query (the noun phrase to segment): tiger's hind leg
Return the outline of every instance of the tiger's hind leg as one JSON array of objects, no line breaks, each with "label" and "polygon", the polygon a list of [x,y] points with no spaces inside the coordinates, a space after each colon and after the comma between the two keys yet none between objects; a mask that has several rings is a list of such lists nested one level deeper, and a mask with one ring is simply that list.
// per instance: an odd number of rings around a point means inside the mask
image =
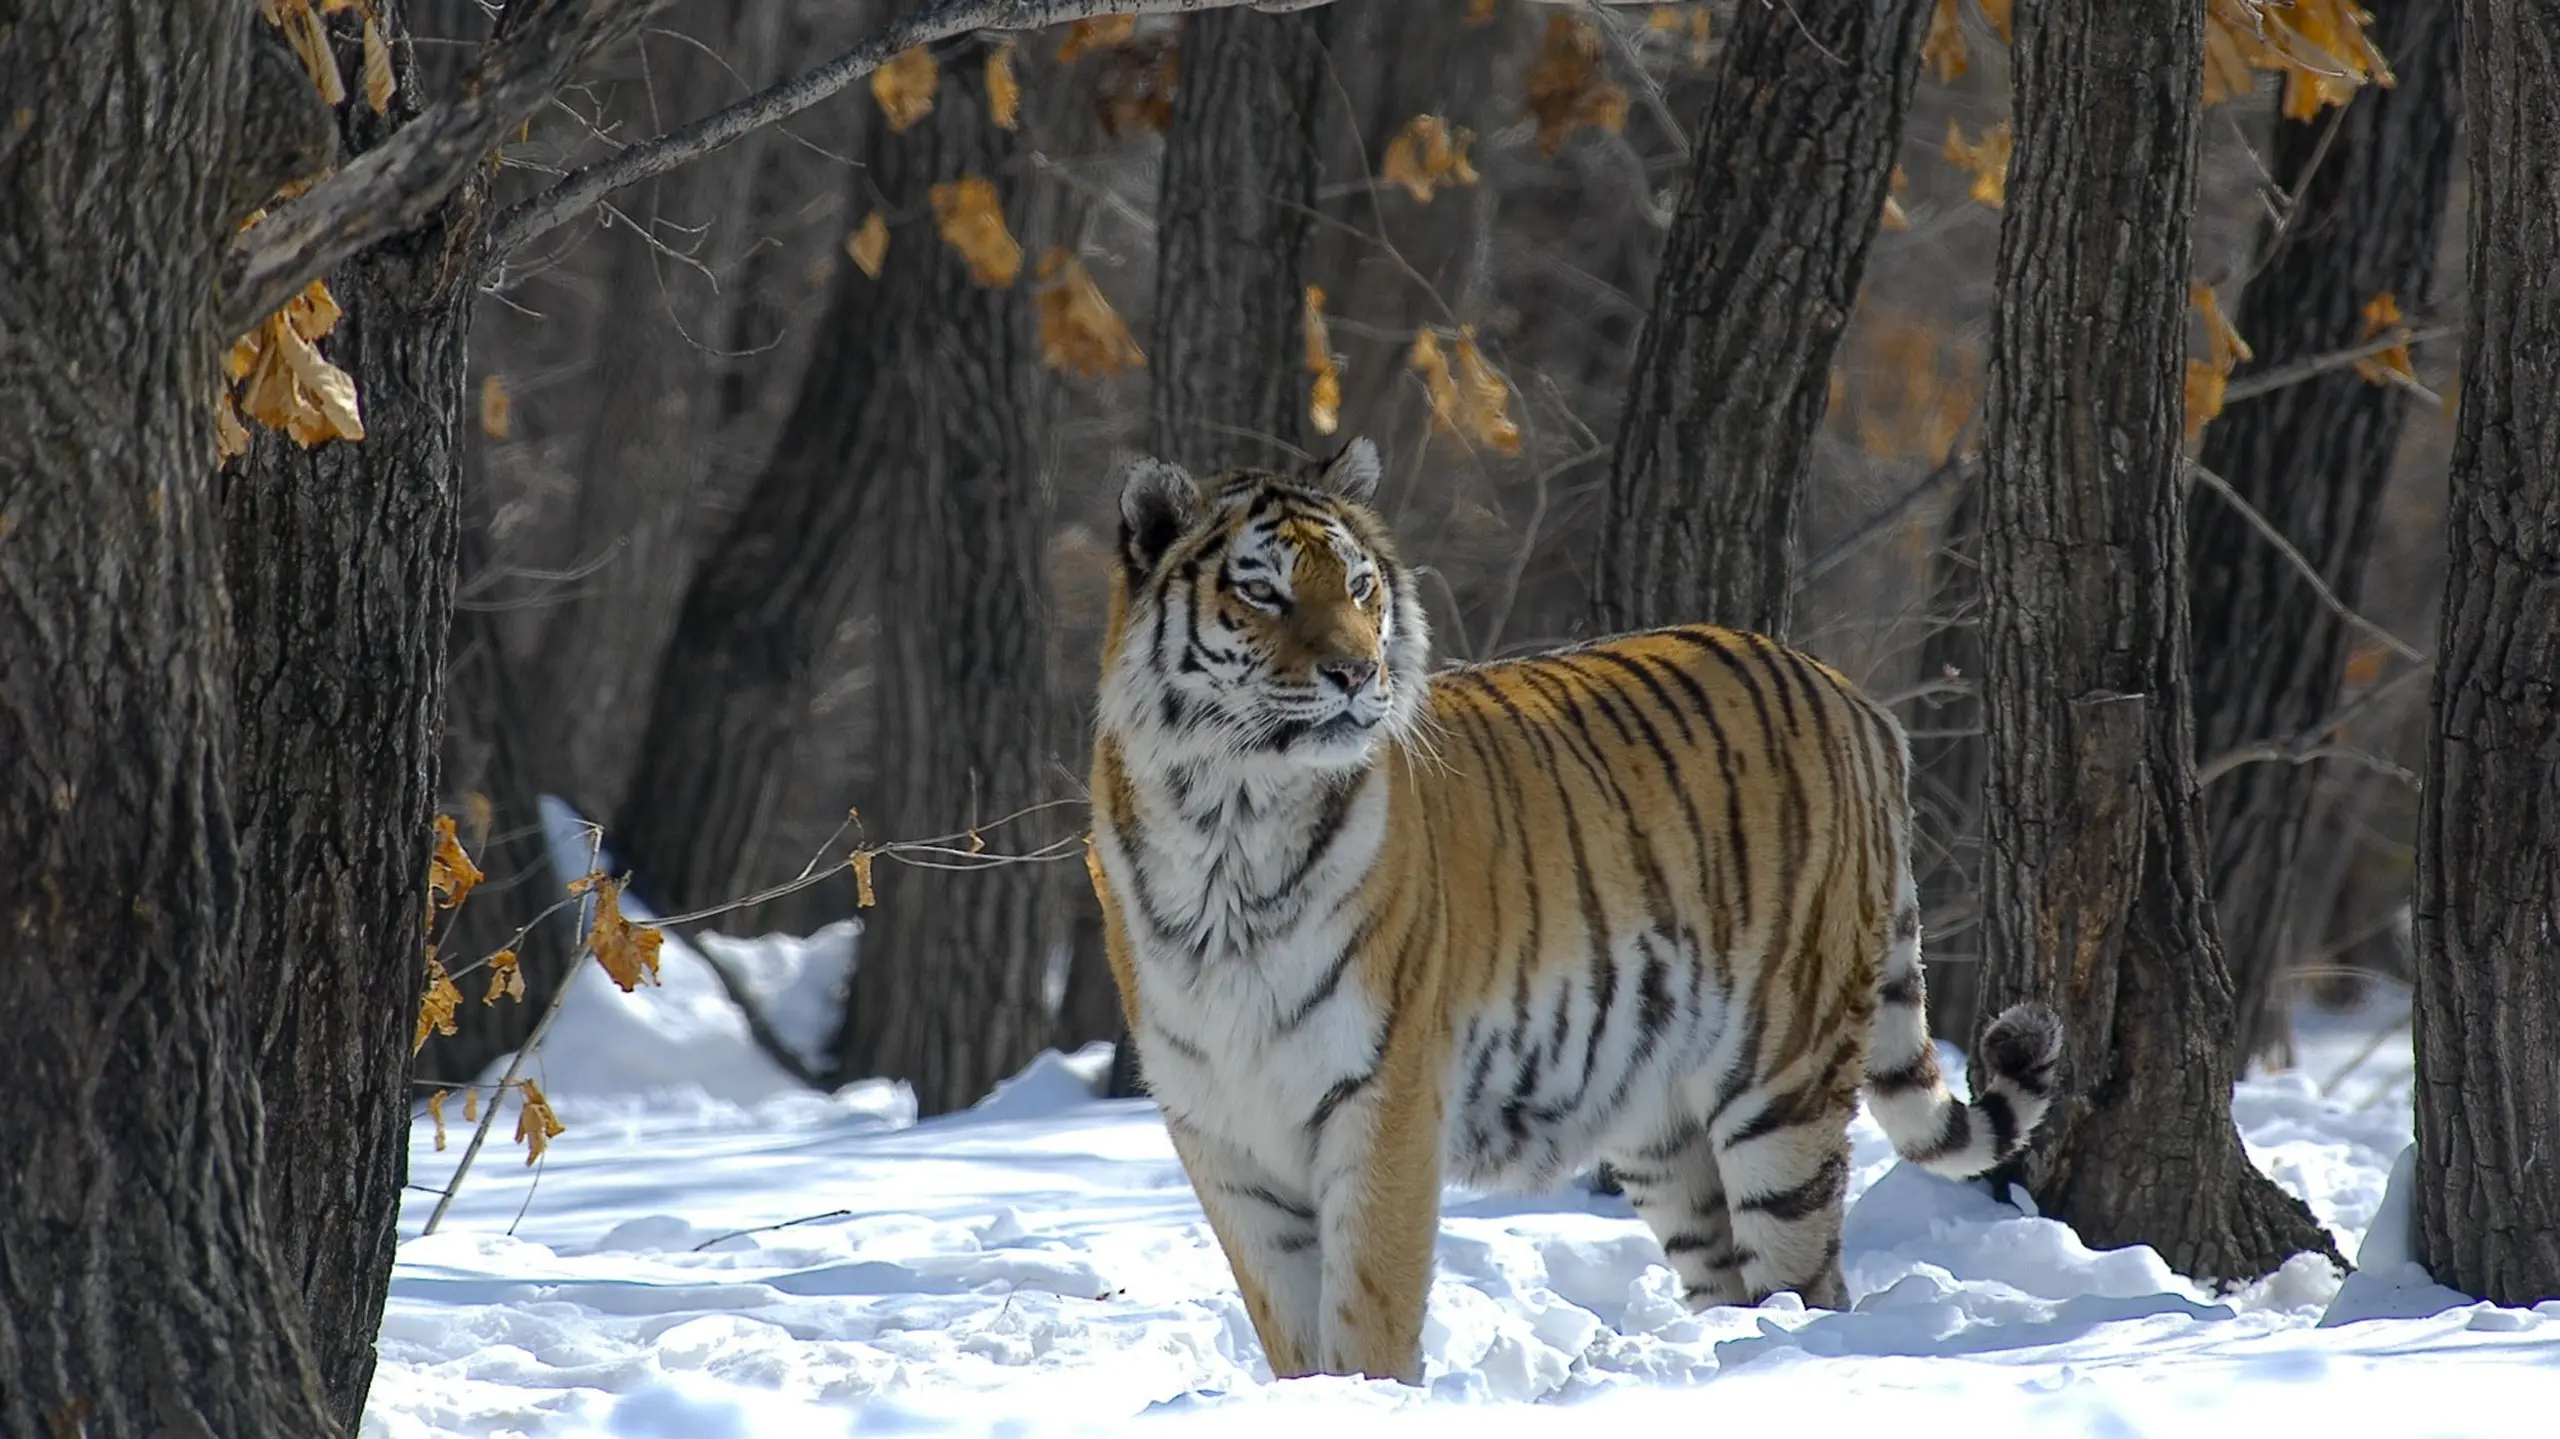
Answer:
[{"label": "tiger's hind leg", "polygon": [[1811,1307],[1846,1308],[1846,1290],[1841,1268],[1841,1237],[1849,1155],[1847,1133],[1855,1098],[1835,1085],[1818,1081],[1791,1089],[1765,1083],[1752,1085],[1726,1104],[1711,1125],[1717,1167],[1725,1187],[1747,1302],[1755,1303],[1780,1290],[1793,1290]]},{"label": "tiger's hind leg", "polygon": [[1705,1127],[1685,1120],[1666,1136],[1608,1162],[1608,1169],[1658,1241],[1692,1308],[1743,1303],[1748,1298],[1742,1263],[1745,1256],[1737,1244],[1713,1142]]}]

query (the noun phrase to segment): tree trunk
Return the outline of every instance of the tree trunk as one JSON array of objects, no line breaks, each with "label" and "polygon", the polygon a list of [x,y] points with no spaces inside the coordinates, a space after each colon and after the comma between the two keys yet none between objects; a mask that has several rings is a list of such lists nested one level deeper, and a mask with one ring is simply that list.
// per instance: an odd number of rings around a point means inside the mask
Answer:
[{"label": "tree trunk", "polygon": [[2017,138],[1997,261],[1984,474],[1986,812],[1984,1012],[2032,995],[2057,1001],[2067,1020],[2062,1096],[2028,1172],[2040,1205],[2098,1248],[2147,1242],[2181,1272],[2209,1281],[2256,1277],[2299,1250],[2335,1251],[2307,1209],[2251,1166],[2232,1121],[2231,994],[2207,896],[2186,676],[2181,393],[2202,50],[2202,9],[2027,7],[2017,10],[2012,94]]},{"label": "tree trunk", "polygon": [[[682,168],[613,199],[628,220],[588,240],[609,254],[598,288],[604,308],[589,361],[595,368],[571,462],[579,483],[561,568],[604,557],[548,618],[537,669],[545,688],[535,715],[546,731],[537,753],[558,768],[544,783],[600,824],[616,821],[652,701],[646,690],[674,627],[685,580],[702,554],[700,517],[721,438],[717,430],[722,380],[731,363],[714,349],[730,332],[736,256],[748,243],[743,221],[761,139],[749,138],[732,152]],[[786,6],[779,0],[709,0],[670,12],[656,24],[680,37],[645,45],[644,71],[628,89],[646,100],[608,118],[647,134],[735,100],[768,63]]]},{"label": "tree trunk", "polygon": [[282,179],[260,150],[252,86],[293,82],[289,68],[252,64],[251,8],[196,0],[126,8],[57,0],[12,6],[0,77],[16,117],[0,147],[0,746],[13,779],[0,793],[0,961],[7,969],[13,1032],[0,1050],[0,1129],[11,1141],[0,1183],[0,1427],[9,1434],[334,1434],[304,1314],[263,1197],[255,1018],[274,998],[234,946],[242,902],[232,811],[232,670],[210,404],[218,388],[217,266],[238,221]]},{"label": "tree trunk", "polygon": [[[365,440],[307,449],[264,429],[223,486],[228,585],[232,604],[238,744],[233,786],[242,886],[238,950],[258,1005],[257,1061],[266,1113],[266,1195],[285,1263],[309,1307],[314,1352],[336,1421],[353,1433],[361,1418],[396,1244],[401,1191],[407,1176],[412,1025],[422,978],[426,885],[454,574],[454,423],[460,407],[471,282],[467,236],[476,205],[468,195],[448,204],[438,224],[372,248],[328,278],[344,315],[324,343],[332,359],[355,378],[367,426]],[[347,153],[378,145],[415,113],[414,72],[387,118],[360,101],[341,108]],[[350,25],[342,51],[361,57]],[[393,12],[393,43],[408,49]]]},{"label": "tree trunk", "polygon": [[1308,376],[1303,363],[1302,324],[1310,231],[1317,212],[1329,10],[1275,16],[1230,9],[1192,16],[1183,30],[1180,82],[1162,164],[1159,198],[1155,344],[1151,353],[1153,453],[1203,473],[1232,465],[1283,466],[1299,461],[1307,438]]},{"label": "tree trunk", "polygon": [[[1046,492],[1034,431],[1040,411],[1036,353],[1024,291],[976,284],[959,254],[936,238],[929,186],[972,176],[993,180],[1009,214],[1020,214],[1014,162],[1023,140],[989,120],[983,88],[985,45],[973,40],[948,50],[937,108],[902,136],[875,128],[868,172],[890,220],[891,238],[871,325],[886,364],[846,378],[869,417],[846,473],[886,477],[875,523],[851,563],[873,565],[883,601],[880,667],[882,794],[863,808],[866,836],[875,843],[954,835],[1070,792],[1052,753],[1046,682]],[[1001,864],[965,871],[882,860],[839,1050],[842,1073],[908,1080],[925,1115],[961,1109],[1038,1052],[1049,1033],[1041,983],[1053,937],[1054,874],[1042,863]],[[1054,837],[1065,825],[1052,811],[989,830],[990,849],[1018,851]]]},{"label": "tree trunk", "polygon": [[2560,13],[2534,0],[2464,0],[2463,79],[2470,125],[2470,288],[2474,297],[2447,511],[2449,547],[2417,857],[2416,935],[2417,1231],[2419,1258],[2440,1283],[2511,1306],[2560,1297],[2560,929],[2560,633],[2560,296],[2551,277],[2560,274]]},{"label": "tree trunk", "polygon": [[[2343,115],[2277,123],[2273,170],[2297,208],[2273,255],[2241,294],[2236,323],[2261,369],[2334,352],[2365,339],[2364,305],[2386,291],[2413,316],[2426,308],[2459,126],[2458,47],[2453,0],[2383,0],[2374,36],[2397,76],[2396,87],[2364,86]],[[2289,561],[2216,495],[2196,494],[2189,505],[2197,754],[2207,759],[2246,744],[2290,740],[2334,710],[2352,636]],[[2341,602],[2357,605],[2409,396],[2343,369],[2233,404],[2205,433],[2202,463],[2227,481],[2317,567]],[[2213,893],[2237,992],[2236,1062],[2289,1047],[2286,972],[2303,940],[2293,934],[2299,847],[2320,768],[2315,764],[2253,764],[2230,771],[2205,792]]]},{"label": "tree trunk", "polygon": [[[1943,680],[1966,688],[1923,701],[1911,741],[1913,803],[1918,839],[1914,856],[1923,914],[1928,917],[1926,1011],[1931,1033],[1963,1043],[1977,1033],[1982,960],[1980,905],[1983,793],[1981,586],[1979,582],[1982,482],[1978,473],[1965,476],[1933,562],[1933,581],[1919,679],[1924,684]],[[1935,917],[1970,911],[1960,929]]]},{"label": "tree trunk", "polygon": [[1853,309],[1903,133],[1928,6],[1925,0],[1800,0],[1788,5],[1742,5],[1727,32],[1711,92],[1693,138],[1693,170],[1664,252],[1602,503],[1593,588],[1601,626],[1614,631],[1684,620],[1704,620],[1781,635],[1790,617],[1798,508],[1839,338]]}]

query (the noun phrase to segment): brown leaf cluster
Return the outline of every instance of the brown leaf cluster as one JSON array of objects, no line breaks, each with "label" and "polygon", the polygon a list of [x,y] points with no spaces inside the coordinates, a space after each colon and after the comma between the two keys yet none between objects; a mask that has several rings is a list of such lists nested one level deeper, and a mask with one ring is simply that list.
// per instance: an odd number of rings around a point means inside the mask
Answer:
[{"label": "brown leaf cluster", "polygon": [[864,274],[876,279],[882,271],[890,238],[884,214],[876,209],[868,214],[862,223],[848,237],[845,243],[847,254]]},{"label": "brown leaf cluster", "polygon": [[1881,306],[1863,317],[1851,331],[1851,360],[1836,393],[1836,406],[1844,407],[1865,452],[1885,459],[1919,458],[1932,465],[1945,462],[1978,405],[1985,384],[1980,348],[1959,334],[1947,332],[1911,311]]},{"label": "brown leaf cluster", "polygon": [[[512,400],[500,376],[494,374],[485,375],[480,389],[478,409],[480,426],[485,437],[495,441],[505,441],[511,432]],[[479,801],[484,807],[488,803],[484,795]]]},{"label": "brown leaf cluster", "polygon": [[2005,184],[2013,147],[2013,135],[2010,121],[2004,118],[1987,129],[1979,141],[1966,141],[1959,123],[1950,116],[1947,135],[1942,152],[1949,161],[1974,176],[1969,195],[1977,202],[1995,209],[2003,208],[2005,203]]},{"label": "brown leaf cluster", "polygon": [[1687,35],[1687,62],[1694,67],[1703,67],[1709,60],[1710,13],[1702,4],[1694,6],[1684,17],[1679,6],[1668,4],[1656,4],[1648,14],[1648,28],[1659,35]]},{"label": "brown leaf cluster", "polygon": [[1018,128],[1021,96],[1019,83],[1013,68],[1015,47],[1008,44],[994,47],[988,55],[985,67],[985,82],[991,119],[999,128],[1010,131]]},{"label": "brown leaf cluster", "polygon": [[1464,20],[1465,25],[1470,28],[1480,28],[1490,24],[1496,17],[1496,0],[1470,0],[1469,8]]},{"label": "brown leaf cluster", "polygon": [[1408,365],[1421,376],[1430,402],[1435,431],[1460,435],[1507,455],[1517,453],[1522,440],[1517,426],[1508,413],[1509,387],[1482,357],[1471,326],[1460,327],[1451,353],[1444,350],[1435,331],[1427,327],[1419,332],[1408,354]]},{"label": "brown leaf cluster", "polygon": [[1131,43],[1135,33],[1136,15],[1118,14],[1073,22],[1055,57],[1061,63],[1070,62],[1086,53],[1097,53]]},{"label": "brown leaf cluster", "polygon": [[870,89],[893,133],[903,133],[933,110],[938,89],[939,67],[926,46],[915,46],[899,53],[873,71],[870,77]]},{"label": "brown leaf cluster", "polygon": [[2387,61],[2365,33],[2374,18],[2350,0],[2208,0],[2203,104],[2211,106],[2254,91],[2254,71],[2274,71],[2285,76],[2282,112],[2289,119],[2309,121],[2325,106],[2344,105],[2364,83],[2393,84]]},{"label": "brown leaf cluster", "polygon": [[1010,287],[1018,277],[1023,256],[1021,248],[1007,228],[996,186],[983,176],[966,175],[957,180],[933,185],[929,193],[941,238],[964,259],[976,284],[992,288]]},{"label": "brown leaf cluster", "polygon": [[856,883],[858,909],[874,907],[877,902],[874,884],[874,862],[877,851],[867,848],[858,848],[850,854],[849,861]]},{"label": "brown leaf cluster", "polygon": [[520,1002],[525,999],[527,991],[516,950],[502,949],[489,958],[490,979],[483,997],[484,1006],[493,1006],[503,997]]},{"label": "brown leaf cluster", "polygon": [[342,313],[323,281],[315,279],[304,291],[233,344],[224,359],[227,384],[216,404],[217,443],[223,461],[246,452],[249,437],[240,414],[285,433],[305,449],[328,439],[361,440],[365,434],[353,378],[323,357],[314,342],[332,331]]},{"label": "brown leaf cluster", "polygon": [[[1961,27],[1957,0],[1937,0],[1922,50],[1922,64],[1936,71],[1940,83],[1951,82],[1966,73],[1970,66],[1970,52]],[[1974,0],[1975,6],[1992,26],[2004,45],[2011,41],[2011,0]]]},{"label": "brown leaf cluster", "polygon": [[1108,51],[1095,104],[1097,120],[1107,135],[1115,138],[1136,131],[1164,132],[1171,124],[1179,66],[1179,47],[1162,39],[1118,46]]},{"label": "brown leaf cluster", "polygon": [[2238,363],[2251,358],[2253,353],[2221,309],[2216,293],[2203,284],[2190,284],[2190,302],[2202,320],[2208,347],[2208,359],[2187,361],[2184,388],[2186,437],[2191,443],[2222,410],[2228,378]]},{"label": "brown leaf cluster", "polygon": [[1043,255],[1037,270],[1039,286],[1034,293],[1043,363],[1052,369],[1073,372],[1087,378],[1107,377],[1144,364],[1145,358],[1124,321],[1101,292],[1086,267],[1063,249],[1052,248]]},{"label": "brown leaf cluster", "polygon": [[438,1033],[449,1037],[457,1033],[455,1014],[464,996],[438,958],[431,954],[426,959],[426,981],[420,1000],[413,1038],[413,1054],[421,1049],[431,1033]]},{"label": "brown leaf cluster", "polygon": [[439,813],[434,822],[435,843],[431,855],[429,877],[431,908],[451,909],[458,907],[485,877],[461,846],[453,816]]},{"label": "brown leaf cluster", "polygon": [[595,915],[588,937],[588,950],[622,991],[629,993],[642,983],[659,984],[658,972],[663,933],[656,927],[632,923],[620,910],[621,882],[598,873],[588,875],[570,886],[574,894],[592,889],[596,897]]},{"label": "brown leaf cluster", "polygon": [[434,1147],[436,1152],[443,1153],[447,1145],[446,1122],[442,1108],[448,1096],[448,1090],[440,1088],[432,1092],[427,1104],[434,1128]]},{"label": "brown leaf cluster", "polygon": [[1387,146],[1382,166],[1383,178],[1402,187],[1419,203],[1429,203],[1439,188],[1473,186],[1479,178],[1467,154],[1474,137],[1472,130],[1451,125],[1438,115],[1417,115],[1404,126]]},{"label": "brown leaf cluster", "polygon": [[515,1139],[526,1146],[526,1163],[529,1168],[539,1160],[550,1140],[564,1133],[565,1129],[536,1083],[529,1079],[518,1080],[520,1110]]},{"label": "brown leaf cluster", "polygon": [[1537,145],[1542,154],[1553,156],[1575,129],[1590,125],[1615,133],[1623,128],[1629,99],[1624,88],[1608,81],[1603,63],[1603,41],[1593,24],[1580,16],[1560,13],[1550,16],[1537,62],[1526,79],[1527,112],[1538,121]]},{"label": "brown leaf cluster", "polygon": [[324,17],[356,11],[362,18],[362,84],[367,104],[377,114],[385,113],[396,88],[390,53],[374,11],[373,0],[259,0],[260,15],[280,30],[313,81],[325,103],[334,106],[345,102],[348,93],[331,48]]},{"label": "brown leaf cluster", "polygon": [[1908,231],[1909,219],[1899,199],[1907,190],[1909,181],[1905,169],[1898,164],[1891,170],[1888,195],[1884,199],[1880,221],[1881,229],[1893,231]]},{"label": "brown leaf cluster", "polygon": [[2393,291],[2381,291],[2362,307],[2362,340],[2373,340],[2397,331],[2400,342],[2372,356],[2355,362],[2354,370],[2362,378],[2373,384],[2415,383],[2417,378],[2407,339],[2407,327]]},{"label": "brown leaf cluster", "polygon": [[1310,374],[1309,423],[1318,434],[1330,436],[1338,430],[1342,398],[1339,359],[1331,352],[1328,327],[1322,308],[1327,294],[1320,286],[1305,286],[1303,311],[1304,363]]}]

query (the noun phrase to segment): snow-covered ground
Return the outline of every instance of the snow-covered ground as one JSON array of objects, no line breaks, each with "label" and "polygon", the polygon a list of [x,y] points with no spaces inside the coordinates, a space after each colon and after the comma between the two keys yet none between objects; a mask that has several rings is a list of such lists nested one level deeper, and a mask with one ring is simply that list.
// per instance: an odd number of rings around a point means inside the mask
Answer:
[{"label": "snow-covered ground", "polygon": [[[1891,1426],[1896,1434],[2325,1435],[2543,1435],[2560,1433],[2560,1304],[2506,1311],[2428,1287],[2406,1264],[2405,1216],[2384,1191],[2411,1133],[2408,1042],[2389,1011],[2305,1017],[2302,1067],[2244,1081],[2234,1108],[2254,1159],[2309,1203],[2368,1271],[2342,1288],[2326,1264],[2306,1259],[2238,1294],[2203,1292],[2142,1248],[2093,1253],[2068,1229],[1895,1164],[1878,1129],[1860,1119],[1845,1258],[1854,1310],[1810,1314],[1784,1296],[1766,1308],[1687,1313],[1646,1232],[1621,1201],[1576,1191],[1528,1201],[1449,1193],[1427,1341],[1428,1390],[1335,1379],[1272,1384],[1230,1279],[1149,1104],[1092,1099],[1107,1051],[1043,1057],[970,1113],[917,1125],[905,1093],[874,1081],[826,1097],[799,1090],[757,1051],[703,961],[670,938],[663,987],[624,997],[589,967],[534,1069],[566,1125],[537,1173],[512,1143],[513,1101],[440,1233],[416,1237],[468,1134],[451,1105],[446,1151],[422,1121],[367,1436],[609,1435],[674,1439],[891,1433],[1365,1434],[1490,1436],[1662,1421],[1664,1433],[1735,1432],[1756,1424]],[[814,1040],[852,949],[850,926],[804,941],[710,942],[798,1045]]]}]

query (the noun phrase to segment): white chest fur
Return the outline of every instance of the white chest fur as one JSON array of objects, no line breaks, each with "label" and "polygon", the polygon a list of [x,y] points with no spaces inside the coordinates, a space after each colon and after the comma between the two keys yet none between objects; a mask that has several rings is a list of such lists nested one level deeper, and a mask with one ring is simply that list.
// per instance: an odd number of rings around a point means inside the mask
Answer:
[{"label": "white chest fur", "polygon": [[1171,1118],[1227,1140],[1280,1180],[1302,1174],[1308,1162],[1306,1121],[1336,1084],[1374,1066],[1381,1017],[1359,976],[1360,887],[1380,850],[1386,828],[1387,786],[1375,775],[1350,776],[1337,783],[1287,777],[1174,773],[1132,776],[1141,823],[1125,834],[1106,827],[1099,834],[1103,863],[1123,912],[1146,1030],[1140,1037],[1151,1087]]}]

